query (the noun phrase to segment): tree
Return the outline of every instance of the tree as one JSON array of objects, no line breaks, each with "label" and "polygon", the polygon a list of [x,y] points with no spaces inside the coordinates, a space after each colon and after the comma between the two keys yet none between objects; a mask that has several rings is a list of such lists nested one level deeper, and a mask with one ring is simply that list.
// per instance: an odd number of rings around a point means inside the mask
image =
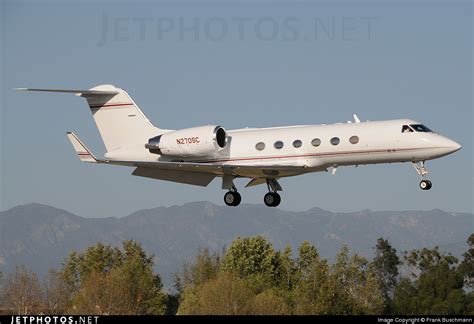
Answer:
[{"label": "tree", "polygon": [[74,251],[70,253],[65,262],[62,270],[64,278],[72,291],[77,291],[80,287],[81,283],[85,281],[89,274],[93,272],[101,273],[105,273],[109,271],[114,267],[120,266],[122,260],[122,254],[119,249],[99,242],[96,245],[88,247],[83,253],[78,253]]},{"label": "tree", "polygon": [[196,287],[189,287],[185,289],[180,307],[178,311],[179,315],[205,315],[209,314],[218,315],[246,315],[251,313],[252,306],[252,302],[254,295],[251,289],[245,281],[232,273],[225,272],[221,272],[218,276]]},{"label": "tree", "polygon": [[284,298],[278,295],[275,291],[270,289],[263,292],[257,295],[254,299],[252,303],[252,315],[288,315],[291,311]]},{"label": "tree", "polygon": [[290,291],[294,286],[297,282],[297,266],[294,259],[292,257],[293,252],[292,251],[291,246],[288,245],[283,252],[278,252],[279,263],[280,267],[280,285],[283,290]]},{"label": "tree", "polygon": [[200,249],[198,253],[194,259],[194,262],[190,264],[189,263],[185,263],[182,270],[182,273],[176,275],[175,283],[175,287],[178,293],[181,293],[185,287],[195,285],[199,285],[207,281],[216,277],[220,268],[221,264],[221,256],[216,253],[211,254],[209,249]]},{"label": "tree", "polygon": [[297,276],[295,288],[293,296],[293,302],[296,314],[327,314],[329,311],[329,266],[327,260],[320,258],[317,249],[305,240],[300,246],[298,250],[298,257],[296,261],[297,268],[296,272]]},{"label": "tree", "polygon": [[2,272],[0,270],[0,313],[5,308],[4,295],[4,277]]},{"label": "tree", "polygon": [[379,282],[382,295],[384,299],[384,313],[387,314],[391,313],[393,309],[392,301],[394,290],[398,280],[399,274],[398,268],[402,263],[397,255],[397,251],[392,247],[388,241],[380,237],[375,248],[375,257],[371,264],[374,274]]},{"label": "tree", "polygon": [[417,290],[414,283],[408,278],[404,277],[399,282],[395,287],[394,292],[393,309],[393,313],[400,315],[419,314],[417,311],[421,307],[418,305],[419,301],[417,297]]},{"label": "tree", "polygon": [[378,314],[382,313],[383,307],[383,299],[380,287],[375,275],[369,267],[368,261],[364,258],[355,254],[350,258],[348,246],[344,245],[336,257],[336,261],[332,266],[329,281],[330,288],[329,289],[330,302],[329,311],[330,314]]},{"label": "tree", "polygon": [[277,253],[269,242],[261,236],[250,238],[236,238],[225,254],[223,262],[223,270],[233,273],[239,277],[248,281],[255,293],[259,293],[268,288],[273,286],[278,282],[279,270],[279,258]]},{"label": "tree", "polygon": [[94,270],[88,274],[81,283],[80,289],[75,295],[73,303],[73,313],[82,314],[111,315],[128,315],[135,314],[130,306],[131,302],[127,285],[119,269],[113,268],[106,273],[99,273]]},{"label": "tree", "polygon": [[51,269],[44,278],[43,283],[43,296],[42,307],[44,312],[48,314],[64,314],[68,308],[71,297],[70,289],[64,279],[62,273],[54,269]]},{"label": "tree", "polygon": [[399,285],[395,290],[394,303],[396,314],[412,314],[461,315],[467,312],[467,305],[468,301],[465,293],[463,289],[464,282],[463,273],[457,268],[458,260],[454,256],[441,253],[437,246],[433,249],[423,249],[420,251],[415,250],[405,256],[405,260],[408,265],[412,267],[412,274],[413,281],[406,279],[402,280]]},{"label": "tree", "polygon": [[5,306],[13,311],[16,315],[28,315],[34,313],[38,313],[41,303],[41,288],[36,273],[30,271],[24,266],[17,266],[14,273],[7,276],[4,289],[4,296]]},{"label": "tree", "polygon": [[383,300],[378,282],[373,271],[369,268],[367,260],[355,254],[351,257],[347,246],[343,246],[336,258],[336,262],[332,265],[325,259],[321,259],[315,247],[304,241],[299,250],[297,262],[298,266],[298,284],[293,295],[294,313],[299,314],[379,314],[382,310]]},{"label": "tree", "polygon": [[304,241],[300,246],[298,250],[299,253],[297,261],[298,273],[301,280],[306,280],[310,278],[313,269],[314,263],[319,261],[319,254],[316,248],[307,241]]},{"label": "tree", "polygon": [[139,243],[132,241],[123,241],[122,249],[114,248],[109,245],[98,244],[89,248],[84,252],[79,254],[75,252],[71,253],[63,267],[62,274],[73,294],[73,304],[76,312],[87,312],[97,314],[165,314],[167,297],[162,291],[161,277],[153,272],[154,260],[153,255],[148,256]]},{"label": "tree", "polygon": [[132,241],[125,241],[123,244],[123,256],[121,266],[118,268],[121,272],[125,287],[128,287],[129,308],[133,314],[164,314],[166,311],[167,296],[161,291],[163,287],[160,275],[154,273],[154,255],[148,256],[139,243]]},{"label": "tree", "polygon": [[468,250],[463,254],[464,259],[463,260],[460,268],[463,274],[465,281],[466,284],[469,288],[474,289],[474,233],[469,236],[467,242],[469,246]]}]

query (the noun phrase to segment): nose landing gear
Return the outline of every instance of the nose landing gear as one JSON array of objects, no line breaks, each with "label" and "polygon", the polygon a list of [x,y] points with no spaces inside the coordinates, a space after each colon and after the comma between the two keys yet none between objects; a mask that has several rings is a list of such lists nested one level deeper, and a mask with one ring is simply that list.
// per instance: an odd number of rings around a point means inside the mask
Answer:
[{"label": "nose landing gear", "polygon": [[421,179],[420,183],[419,185],[422,190],[427,190],[431,189],[432,185],[431,181],[424,178],[428,175],[428,171],[424,165],[424,161],[420,161],[416,162],[413,162],[414,167],[418,174],[420,175]]},{"label": "nose landing gear", "polygon": [[432,185],[431,181],[427,180],[421,180],[420,184],[420,188],[423,190],[429,190],[432,186]]}]

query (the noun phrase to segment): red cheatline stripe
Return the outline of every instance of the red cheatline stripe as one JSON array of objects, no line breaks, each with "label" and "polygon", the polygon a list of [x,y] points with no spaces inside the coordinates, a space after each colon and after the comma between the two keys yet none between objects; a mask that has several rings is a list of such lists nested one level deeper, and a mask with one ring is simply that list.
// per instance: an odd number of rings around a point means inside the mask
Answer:
[{"label": "red cheatline stripe", "polygon": [[339,152],[330,152],[307,154],[296,155],[278,156],[256,157],[247,157],[231,159],[212,160],[208,160],[192,161],[190,162],[201,163],[199,162],[208,163],[226,162],[245,161],[258,160],[281,159],[288,158],[311,157],[318,157],[336,155],[362,154],[377,153],[393,153],[401,151],[407,151],[425,149],[430,149],[428,148],[409,148],[407,149],[394,149],[372,150],[353,151]]},{"label": "red cheatline stripe", "polygon": [[90,105],[91,110],[93,108],[113,107],[124,106],[129,106],[134,105],[131,103],[121,103],[117,104],[104,104],[94,105]]},{"label": "red cheatline stripe", "polygon": [[77,154],[77,155],[82,156],[90,156],[90,153],[84,152],[80,152],[78,153]]}]

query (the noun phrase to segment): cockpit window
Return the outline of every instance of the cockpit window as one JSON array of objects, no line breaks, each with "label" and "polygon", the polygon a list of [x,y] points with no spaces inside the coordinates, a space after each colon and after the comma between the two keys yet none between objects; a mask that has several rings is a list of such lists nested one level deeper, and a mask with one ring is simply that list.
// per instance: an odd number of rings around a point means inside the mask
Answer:
[{"label": "cockpit window", "polygon": [[413,129],[411,128],[407,125],[403,125],[402,128],[402,133],[408,133],[413,132]]},{"label": "cockpit window", "polygon": [[420,124],[411,124],[410,126],[417,132],[432,132],[429,128],[424,125]]}]

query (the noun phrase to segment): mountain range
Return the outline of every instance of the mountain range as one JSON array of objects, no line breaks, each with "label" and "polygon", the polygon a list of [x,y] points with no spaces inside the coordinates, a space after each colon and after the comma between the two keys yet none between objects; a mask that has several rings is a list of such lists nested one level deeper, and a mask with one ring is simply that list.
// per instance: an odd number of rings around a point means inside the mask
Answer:
[{"label": "mountain range", "polygon": [[474,215],[470,213],[451,213],[437,209],[426,211],[374,211],[368,210],[346,213],[331,212],[317,208],[302,212],[294,212],[258,205],[244,204],[235,209],[206,202],[192,202],[181,206],[163,207],[137,211],[123,218],[84,218],[54,207],[34,203],[18,206],[0,213],[0,271],[7,273],[13,270],[16,265],[22,264],[42,275],[50,268],[58,268],[72,250],[80,251],[98,242],[120,245],[123,240],[132,239],[140,242],[147,252],[156,255],[156,269],[161,275],[166,287],[172,287],[174,274],[180,269],[184,261],[190,261],[200,248],[208,248],[212,251],[220,251],[237,237],[263,235],[279,250],[290,244],[295,251],[302,241],[307,240],[316,246],[323,257],[333,258],[344,243],[353,251],[367,257],[372,257],[377,238],[386,237],[399,252],[426,247],[438,246],[443,250],[460,257],[467,247],[466,240],[474,230]]}]

